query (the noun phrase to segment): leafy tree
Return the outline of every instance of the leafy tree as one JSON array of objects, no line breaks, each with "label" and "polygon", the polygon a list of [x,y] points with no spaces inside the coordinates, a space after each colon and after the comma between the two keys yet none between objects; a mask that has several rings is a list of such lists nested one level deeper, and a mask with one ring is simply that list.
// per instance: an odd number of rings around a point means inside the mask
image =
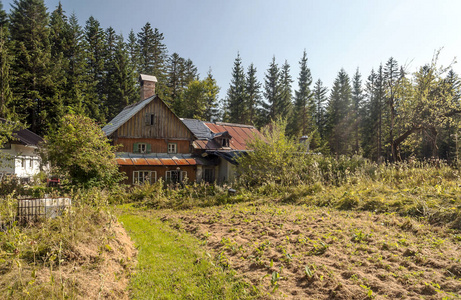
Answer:
[{"label": "leafy tree", "polygon": [[238,53],[233,66],[231,82],[229,88],[227,92],[226,105],[224,116],[224,121],[228,122],[239,123],[244,123],[244,117],[247,113],[246,96],[246,80],[244,72],[244,68],[242,65],[242,61],[239,53]]},{"label": "leafy tree", "polygon": [[97,186],[108,187],[120,181],[124,177],[119,173],[115,158],[115,148],[109,144],[108,140],[101,128],[93,121],[90,118],[78,115],[66,115],[61,120],[58,126],[45,137],[46,142],[43,148],[42,157],[43,161],[50,163],[55,173],[67,177],[73,185],[85,187]]},{"label": "leafy tree", "polygon": [[414,134],[420,132],[426,133],[431,139],[432,156],[437,156],[437,136],[441,126],[447,122],[452,122],[454,116],[461,112],[458,103],[453,100],[455,96],[452,85],[442,77],[450,70],[437,67],[437,62],[438,54],[433,59],[431,63],[420,68],[414,75],[413,81],[409,84],[404,84],[404,95],[405,99],[400,103],[396,121],[400,129],[399,134],[394,140],[392,146],[395,150],[397,159],[401,159],[400,152],[401,146]]}]

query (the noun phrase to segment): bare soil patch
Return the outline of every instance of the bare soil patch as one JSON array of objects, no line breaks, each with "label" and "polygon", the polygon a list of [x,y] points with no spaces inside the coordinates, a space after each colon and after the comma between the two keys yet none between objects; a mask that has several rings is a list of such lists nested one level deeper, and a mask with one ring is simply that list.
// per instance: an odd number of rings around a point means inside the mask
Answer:
[{"label": "bare soil patch", "polygon": [[249,203],[210,208],[202,208],[186,211],[164,210],[153,212],[169,225],[191,233],[202,239],[216,264],[236,270],[237,274],[261,289],[269,299],[420,299],[456,299],[461,297],[461,233],[447,227],[432,226],[408,217],[404,218],[393,214],[378,214],[366,212],[340,211],[334,209],[305,206],[255,204]]}]

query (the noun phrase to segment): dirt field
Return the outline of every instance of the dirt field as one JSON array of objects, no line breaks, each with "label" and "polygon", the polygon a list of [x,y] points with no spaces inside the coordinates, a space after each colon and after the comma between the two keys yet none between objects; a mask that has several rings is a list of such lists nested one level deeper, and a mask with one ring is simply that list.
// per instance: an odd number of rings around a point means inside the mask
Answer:
[{"label": "dirt field", "polygon": [[217,265],[235,270],[237,274],[261,289],[269,299],[456,299],[461,298],[461,233],[446,227],[436,227],[421,223],[411,218],[403,218],[393,214],[377,214],[365,212],[339,211],[333,209],[301,206],[269,205],[250,204],[246,204],[180,211],[163,210],[155,212],[166,224],[191,233],[199,237]]}]

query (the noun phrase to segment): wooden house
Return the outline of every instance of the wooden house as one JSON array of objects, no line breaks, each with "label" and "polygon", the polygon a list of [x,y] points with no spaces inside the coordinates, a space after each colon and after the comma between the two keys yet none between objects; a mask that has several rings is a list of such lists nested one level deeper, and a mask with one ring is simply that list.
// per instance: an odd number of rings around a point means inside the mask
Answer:
[{"label": "wooden house", "polygon": [[231,157],[230,153],[247,150],[244,141],[252,136],[251,131],[259,133],[254,127],[243,125],[205,122],[187,119],[183,120],[177,117],[171,110],[155,93],[156,76],[140,75],[139,79],[141,86],[141,98],[139,102],[126,107],[102,129],[115,145],[118,145],[117,162],[121,170],[127,174],[126,184],[139,184],[145,182],[154,182],[161,178],[167,182],[179,182],[185,180],[194,181],[223,182],[233,180],[233,171],[227,162],[232,162],[222,157]]}]

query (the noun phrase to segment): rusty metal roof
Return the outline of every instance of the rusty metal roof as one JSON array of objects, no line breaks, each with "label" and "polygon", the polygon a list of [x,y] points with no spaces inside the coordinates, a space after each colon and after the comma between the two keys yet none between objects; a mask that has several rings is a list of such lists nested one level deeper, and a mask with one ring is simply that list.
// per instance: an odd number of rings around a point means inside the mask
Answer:
[{"label": "rusty metal roof", "polygon": [[176,154],[172,155],[164,154],[140,154],[126,153],[117,153],[117,157],[116,160],[118,165],[123,166],[134,166],[132,165],[141,166],[178,166],[211,165],[217,163],[214,161],[209,161],[209,159],[206,159],[192,156],[191,154]]},{"label": "rusty metal roof", "polygon": [[[261,137],[261,133],[253,126],[249,125],[238,124],[218,122],[208,122],[192,119],[182,119],[183,123],[192,131],[197,138],[193,143],[194,149],[209,150],[231,150],[246,151],[250,150],[247,145],[248,142],[256,136]],[[226,133],[230,135],[229,147],[223,148],[219,141],[213,138],[226,137]]]}]

